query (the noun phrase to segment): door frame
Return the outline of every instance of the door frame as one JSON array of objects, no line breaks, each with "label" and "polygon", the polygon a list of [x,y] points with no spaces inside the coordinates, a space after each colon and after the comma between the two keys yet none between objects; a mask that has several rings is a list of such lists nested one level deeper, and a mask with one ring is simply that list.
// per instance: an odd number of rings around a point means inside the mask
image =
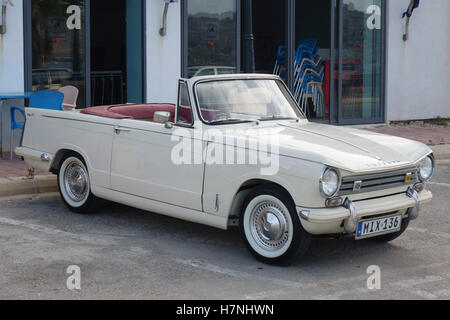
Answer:
[{"label": "door frame", "polygon": [[[24,85],[25,91],[32,91],[32,17],[31,0],[24,0],[23,7],[24,44]],[[85,54],[84,60],[85,70],[85,81],[86,85],[85,92],[85,106],[90,108],[92,95],[91,94],[91,38],[90,34],[91,28],[91,0],[85,0],[84,17],[84,22],[83,26],[85,30],[84,38]],[[147,49],[146,24],[146,0],[141,0],[142,24],[142,75],[142,102],[146,102],[147,98],[147,79],[146,75],[147,57],[146,53]]]}]

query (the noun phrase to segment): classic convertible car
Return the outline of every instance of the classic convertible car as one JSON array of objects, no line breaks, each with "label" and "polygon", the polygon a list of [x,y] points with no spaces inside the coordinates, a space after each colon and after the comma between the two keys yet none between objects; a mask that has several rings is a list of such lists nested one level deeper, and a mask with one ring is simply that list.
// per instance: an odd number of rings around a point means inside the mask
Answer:
[{"label": "classic convertible car", "polygon": [[238,225],[246,245],[257,259],[270,264],[287,264],[307,251],[312,236],[323,235],[332,236],[349,235],[358,240],[369,238],[382,242],[394,240],[406,230],[410,222],[418,217],[420,206],[433,198],[426,186],[434,172],[434,158],[431,150],[421,143],[355,129],[311,123],[303,115],[285,85],[278,77],[266,75],[224,75],[179,80],[177,104],[114,105],[88,108],[81,111],[26,110],[26,122],[22,144],[16,151],[30,166],[57,174],[61,197],[68,208],[77,213],[95,213],[97,200],[101,198],[152,212],[224,229]]}]

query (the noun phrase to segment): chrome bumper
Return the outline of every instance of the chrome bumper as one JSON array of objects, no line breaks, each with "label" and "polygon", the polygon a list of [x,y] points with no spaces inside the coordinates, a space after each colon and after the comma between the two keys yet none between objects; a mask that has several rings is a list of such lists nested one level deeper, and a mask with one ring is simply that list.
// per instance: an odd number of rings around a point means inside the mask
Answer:
[{"label": "chrome bumper", "polygon": [[[350,211],[350,217],[344,221],[344,229],[345,233],[352,234],[356,232],[358,223],[357,215],[357,211],[355,206],[351,200],[347,199],[344,204],[344,207]],[[411,198],[415,201],[415,206],[409,209],[409,216],[410,220],[414,220],[418,218],[420,212],[419,199],[419,195],[415,189],[410,187],[407,191],[406,195]]]},{"label": "chrome bumper", "polygon": [[379,198],[364,200],[352,201],[347,198],[342,206],[333,208],[308,208],[296,207],[302,224],[306,231],[314,235],[329,234],[340,234],[338,233],[352,234],[356,232],[358,224],[361,219],[393,212],[402,212],[405,217],[409,216],[412,221],[419,216],[420,206],[432,200],[432,193],[424,188],[419,191],[412,187],[402,193],[392,195]]}]

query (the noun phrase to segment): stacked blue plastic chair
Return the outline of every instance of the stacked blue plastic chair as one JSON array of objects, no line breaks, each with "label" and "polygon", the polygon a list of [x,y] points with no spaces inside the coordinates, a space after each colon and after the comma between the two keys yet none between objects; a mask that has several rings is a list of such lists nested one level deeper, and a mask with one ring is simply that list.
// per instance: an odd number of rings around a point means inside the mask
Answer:
[{"label": "stacked blue plastic chair", "polygon": [[24,121],[17,121],[15,116],[16,112],[19,112],[22,116],[23,119],[25,119],[25,113],[23,109],[19,107],[13,105],[10,109],[11,125],[10,144],[10,160],[14,159],[13,158],[13,152],[12,148],[13,140],[13,131],[18,129],[23,130],[24,128]]},{"label": "stacked blue plastic chair", "polygon": [[277,57],[274,69],[274,74],[280,76],[281,78],[285,80],[286,76],[286,67],[287,59],[286,50],[285,46],[279,46],[277,54]]},{"label": "stacked blue plastic chair", "polygon": [[308,108],[307,108],[310,98],[317,116],[322,116],[324,112],[325,98],[324,100],[323,84],[325,73],[325,69],[323,65],[322,59],[318,53],[319,49],[316,39],[306,39],[300,43],[295,54],[294,83],[294,96],[304,113],[308,114]]},{"label": "stacked blue plastic chair", "polygon": [[[307,113],[309,99],[311,99],[316,115],[321,116],[324,112],[325,100],[323,90],[323,83],[325,72],[322,59],[318,53],[319,49],[317,39],[304,39],[299,45],[295,53],[294,64],[294,88],[293,92],[294,96],[304,113]],[[286,46],[280,46],[278,50],[277,57],[274,70],[274,74],[279,75],[282,79],[286,80],[287,61]]]}]

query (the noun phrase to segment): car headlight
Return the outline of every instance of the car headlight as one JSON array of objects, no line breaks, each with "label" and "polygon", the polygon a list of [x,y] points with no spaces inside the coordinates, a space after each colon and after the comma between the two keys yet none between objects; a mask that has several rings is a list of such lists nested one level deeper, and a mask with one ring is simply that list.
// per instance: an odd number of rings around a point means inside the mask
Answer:
[{"label": "car headlight", "polygon": [[422,161],[419,166],[419,177],[422,182],[424,182],[428,181],[432,178],[434,171],[434,160],[432,156],[429,156],[422,160]]},{"label": "car headlight", "polygon": [[331,198],[336,195],[339,190],[340,186],[340,178],[339,174],[336,169],[330,168],[326,168],[323,172],[323,173],[320,180],[320,191],[322,195],[326,198]]}]

